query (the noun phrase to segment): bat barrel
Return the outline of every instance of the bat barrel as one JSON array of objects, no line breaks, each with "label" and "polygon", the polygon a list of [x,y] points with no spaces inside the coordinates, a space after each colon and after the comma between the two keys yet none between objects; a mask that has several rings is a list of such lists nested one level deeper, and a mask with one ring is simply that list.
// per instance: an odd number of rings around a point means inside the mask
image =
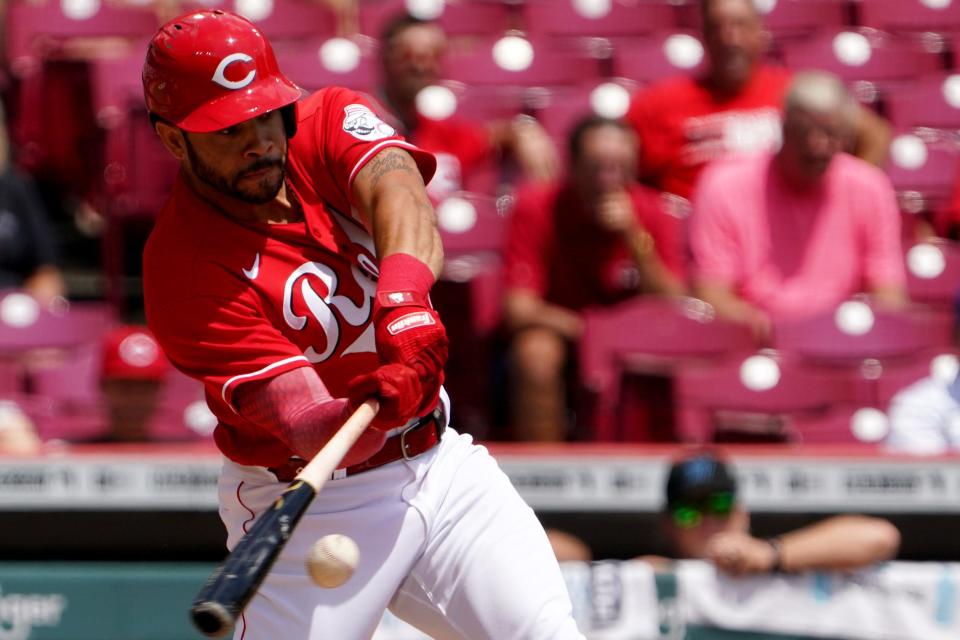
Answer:
[{"label": "bat barrel", "polygon": [[274,563],[297,523],[307,509],[315,494],[314,488],[308,483],[297,481],[289,486],[277,499],[271,507],[259,517],[222,564],[210,577],[197,596],[191,608],[191,616],[196,628],[209,637],[220,637],[229,631],[239,614],[253,596]]},{"label": "bat barrel", "polygon": [[191,609],[191,617],[196,627],[206,636],[216,638],[226,636],[231,630],[235,621],[235,614],[230,612],[224,605],[216,602],[207,601],[195,603]]}]

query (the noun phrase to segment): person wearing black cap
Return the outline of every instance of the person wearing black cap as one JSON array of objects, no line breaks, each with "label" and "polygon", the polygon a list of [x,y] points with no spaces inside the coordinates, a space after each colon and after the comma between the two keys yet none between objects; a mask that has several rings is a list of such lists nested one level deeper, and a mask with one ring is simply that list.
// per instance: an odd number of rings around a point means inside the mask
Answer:
[{"label": "person wearing black cap", "polygon": [[[767,540],[750,535],[750,516],[738,499],[736,478],[728,465],[712,452],[700,452],[677,460],[671,467],[666,484],[666,502],[664,510],[664,527],[675,558],[711,560],[721,570],[735,574],[746,574],[816,570],[851,570],[896,557],[900,544],[900,535],[896,527],[884,519],[855,515],[839,515]],[[658,566],[664,566],[666,558],[644,557]]]}]

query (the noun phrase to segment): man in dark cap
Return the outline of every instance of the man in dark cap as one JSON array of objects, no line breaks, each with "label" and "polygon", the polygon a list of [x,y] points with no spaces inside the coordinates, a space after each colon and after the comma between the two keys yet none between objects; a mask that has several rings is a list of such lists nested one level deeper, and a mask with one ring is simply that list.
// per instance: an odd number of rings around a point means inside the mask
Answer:
[{"label": "man in dark cap", "polygon": [[[850,570],[893,558],[898,552],[900,541],[899,531],[885,519],[855,515],[840,515],[766,540],[751,535],[749,514],[737,498],[737,483],[733,472],[721,458],[711,452],[699,452],[676,461],[671,468],[666,485],[666,502],[663,515],[664,528],[671,545],[674,558],[711,560],[720,569],[736,575],[773,572],[798,572],[808,570]],[[646,557],[656,565],[663,566],[667,559],[657,557]]]}]

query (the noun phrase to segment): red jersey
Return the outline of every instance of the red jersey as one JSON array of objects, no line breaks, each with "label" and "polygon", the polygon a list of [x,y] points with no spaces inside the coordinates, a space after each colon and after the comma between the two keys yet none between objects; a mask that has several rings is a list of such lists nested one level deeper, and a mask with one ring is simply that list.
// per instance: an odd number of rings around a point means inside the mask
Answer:
[{"label": "red jersey", "polygon": [[742,90],[732,98],[719,100],[697,79],[687,76],[676,77],[655,84],[634,97],[626,118],[638,133],[640,141],[640,173],[643,180],[663,191],[689,198],[700,172],[707,163],[730,153],[772,151],[778,149],[782,138],[781,132],[783,101],[790,79],[790,73],[780,67],[760,66]]},{"label": "red jersey", "polygon": [[[628,248],[619,235],[599,228],[583,206],[572,185],[562,182],[546,186],[530,185],[519,193],[510,221],[504,267],[506,286],[531,291],[549,302],[573,309],[615,303],[638,292],[639,274]],[[679,275],[682,269],[679,245],[679,223],[665,211],[660,194],[640,185],[632,185],[629,190],[637,221],[653,238],[658,256],[670,270]]]},{"label": "red jersey", "polygon": [[282,225],[238,220],[200,199],[180,177],[159,216],[144,253],[144,290],[148,324],[174,366],[204,383],[209,406],[219,421],[213,436],[224,455],[241,464],[272,466],[285,462],[293,453],[278,436],[242,418],[231,405],[232,395],[241,383],[268,378],[302,366],[313,366],[334,397],[346,396],[348,381],[379,366],[371,314],[378,270],[374,244],[352,204],[351,185],[358,171],[381,149],[395,145],[411,152],[427,182],[435,169],[434,157],[406,142],[372,112],[367,101],[358,94],[342,88],[325,88],[298,103],[298,132],[290,141],[287,160],[287,187],[302,204],[305,220]]}]

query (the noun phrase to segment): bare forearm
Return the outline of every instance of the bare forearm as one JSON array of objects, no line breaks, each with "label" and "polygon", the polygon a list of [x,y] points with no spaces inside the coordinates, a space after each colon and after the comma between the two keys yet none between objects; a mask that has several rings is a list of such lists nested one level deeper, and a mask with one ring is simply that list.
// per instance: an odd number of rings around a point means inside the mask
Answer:
[{"label": "bare forearm", "polygon": [[874,286],[870,292],[877,302],[882,306],[888,309],[896,310],[901,309],[907,305],[909,301],[908,295],[902,287],[892,286]]},{"label": "bare forearm", "polygon": [[407,253],[417,258],[429,266],[435,277],[440,275],[443,264],[443,256],[442,243],[436,227],[436,218],[432,205],[426,197],[421,197],[413,190],[402,186],[384,190],[381,198],[373,210],[374,241],[380,258],[396,253]]},{"label": "bare forearm", "polygon": [[522,116],[509,121],[496,121],[489,124],[488,129],[492,143],[498,151],[512,153],[523,170],[527,178],[535,180],[547,180],[556,177],[560,170],[559,155],[552,140],[537,120],[531,117]]},{"label": "bare forearm", "polygon": [[627,235],[626,243],[632,259],[638,268],[641,290],[648,293],[677,296],[685,294],[684,284],[666,267],[657,254],[651,237],[646,231],[637,230]]},{"label": "bare forearm", "polygon": [[703,300],[711,304],[719,317],[734,322],[747,322],[751,317],[760,312],[756,307],[738,297],[730,287],[700,282],[696,288],[696,294]]},{"label": "bare forearm", "polygon": [[427,265],[437,277],[443,267],[443,256],[442,245],[436,225],[436,216],[415,163],[409,153],[397,148],[387,148],[376,155],[359,173],[354,183],[354,195],[365,221],[371,229],[380,260],[394,253],[405,253],[413,256]]},{"label": "bare forearm", "polygon": [[771,327],[771,319],[765,312],[737,296],[731,287],[722,285],[710,284],[700,282],[697,287],[697,295],[713,307],[718,317],[731,322],[742,324],[750,330],[755,340],[760,344],[766,344],[770,341]]},{"label": "bare forearm", "polygon": [[582,320],[579,314],[569,309],[547,302],[531,293],[523,291],[508,292],[504,306],[504,316],[507,326],[513,331],[518,331],[535,326],[548,328],[569,339],[577,339],[582,332]]},{"label": "bare forearm", "polygon": [[877,166],[883,167],[886,162],[892,137],[892,128],[889,122],[868,108],[860,107],[857,114],[856,131],[856,138],[854,144],[854,153],[860,158]]},{"label": "bare forearm", "polygon": [[66,286],[61,273],[58,268],[51,265],[40,266],[29,278],[24,281],[23,288],[42,301],[48,302],[57,297],[66,295]]},{"label": "bare forearm", "polygon": [[886,520],[862,516],[838,516],[789,533],[780,538],[780,565],[783,570],[794,572],[809,570],[837,570],[854,569],[890,559],[896,556],[900,543],[900,532]]}]

